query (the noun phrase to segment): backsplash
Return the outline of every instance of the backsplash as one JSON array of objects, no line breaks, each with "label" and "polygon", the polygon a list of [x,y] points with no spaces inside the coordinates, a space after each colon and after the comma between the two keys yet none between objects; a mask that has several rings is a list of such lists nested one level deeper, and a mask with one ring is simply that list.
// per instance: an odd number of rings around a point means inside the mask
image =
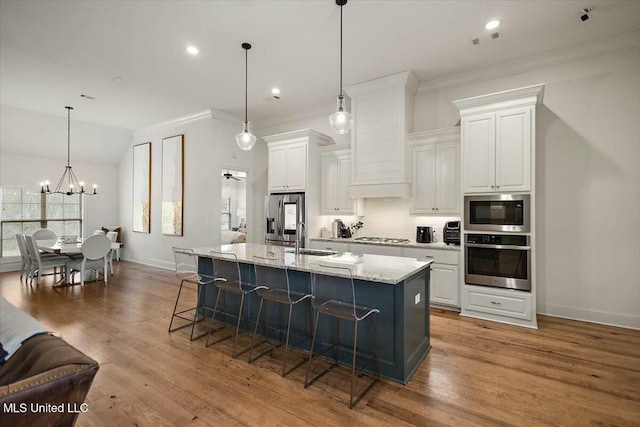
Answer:
[{"label": "backsplash", "polygon": [[410,208],[411,198],[373,198],[364,200],[364,216],[325,216],[323,225],[331,230],[331,224],[335,218],[339,218],[349,226],[361,220],[365,225],[353,237],[371,236],[393,238],[404,238],[415,240],[417,226],[433,226],[436,232],[436,240],[441,243],[443,227],[447,221],[461,220],[459,216],[424,216],[410,215]]}]

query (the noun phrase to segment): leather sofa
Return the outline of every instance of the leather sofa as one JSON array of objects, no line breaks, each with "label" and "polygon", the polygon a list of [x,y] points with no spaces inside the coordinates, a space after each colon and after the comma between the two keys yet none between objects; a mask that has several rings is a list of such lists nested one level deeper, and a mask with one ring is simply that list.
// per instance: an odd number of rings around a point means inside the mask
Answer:
[{"label": "leather sofa", "polygon": [[79,414],[86,411],[88,407],[84,402],[94,377],[99,369],[99,364],[60,338],[47,334],[39,334],[24,341],[20,348],[0,368],[0,426],[73,426]]}]

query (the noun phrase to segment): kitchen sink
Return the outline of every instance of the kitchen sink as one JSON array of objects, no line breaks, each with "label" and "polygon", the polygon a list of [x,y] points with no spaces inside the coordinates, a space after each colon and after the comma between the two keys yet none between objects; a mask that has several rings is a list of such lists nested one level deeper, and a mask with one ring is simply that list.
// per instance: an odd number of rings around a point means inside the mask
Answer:
[{"label": "kitchen sink", "polygon": [[[339,252],[329,250],[313,249],[304,249],[304,248],[299,250],[300,254],[304,255],[325,256],[334,255],[338,253]],[[293,249],[286,249],[285,252],[293,253],[296,251]]]}]

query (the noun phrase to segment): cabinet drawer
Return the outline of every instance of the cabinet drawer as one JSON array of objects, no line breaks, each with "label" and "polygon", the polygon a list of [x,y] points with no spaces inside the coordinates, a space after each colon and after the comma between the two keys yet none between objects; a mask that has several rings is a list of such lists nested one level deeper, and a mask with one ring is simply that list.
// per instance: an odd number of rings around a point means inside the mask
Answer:
[{"label": "cabinet drawer", "polygon": [[531,320],[531,294],[526,292],[480,287],[465,285],[464,290],[466,297],[465,309],[497,315],[527,320]]},{"label": "cabinet drawer", "polygon": [[353,253],[362,254],[382,255],[391,256],[402,256],[402,248],[395,246],[383,245],[367,244],[363,244],[349,243],[349,251]]},{"label": "cabinet drawer", "polygon": [[403,250],[402,256],[407,257],[415,258],[421,260],[427,257],[433,257],[435,263],[457,265],[459,265],[459,258],[460,252],[451,250],[428,249],[416,248],[402,248]]}]

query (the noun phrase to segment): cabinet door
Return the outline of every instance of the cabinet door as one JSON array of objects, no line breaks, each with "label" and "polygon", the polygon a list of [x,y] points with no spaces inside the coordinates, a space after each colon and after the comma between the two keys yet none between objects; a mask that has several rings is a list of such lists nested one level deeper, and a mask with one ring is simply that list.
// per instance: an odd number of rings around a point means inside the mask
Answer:
[{"label": "cabinet door", "polygon": [[332,153],[322,154],[321,165],[321,175],[322,179],[321,186],[321,212],[325,214],[336,214],[338,208],[337,204],[338,197],[337,193],[338,183],[338,158]]},{"label": "cabinet door", "polygon": [[496,155],[496,191],[531,191],[531,107],[522,107],[496,112],[496,141],[495,145]]},{"label": "cabinet door", "polygon": [[306,190],[307,184],[307,143],[301,143],[299,144],[291,144],[286,147],[286,190]]},{"label": "cabinet door", "polygon": [[435,145],[430,145],[412,149],[412,196],[411,213],[436,213],[435,208],[436,182],[435,178],[436,174],[435,169]]},{"label": "cabinet door", "polygon": [[337,180],[335,189],[336,195],[336,205],[337,209],[340,213],[351,214],[355,213],[354,204],[354,200],[349,197],[349,187],[351,180],[351,159],[350,155],[339,155],[337,159]]},{"label": "cabinet door", "polygon": [[435,209],[437,214],[449,214],[460,213],[459,178],[460,174],[459,167],[459,145],[456,143],[445,143],[436,145],[435,150]]},{"label": "cabinet door", "polygon": [[463,177],[463,188],[465,193],[490,192],[495,192],[495,113],[486,113],[463,118],[463,160],[464,164]]},{"label": "cabinet door", "polygon": [[366,254],[379,255],[394,256],[398,256],[398,257],[402,255],[402,249],[401,247],[386,245],[363,244],[349,243],[349,251],[356,254]]},{"label": "cabinet door", "polygon": [[430,301],[433,303],[459,307],[460,306],[459,269],[457,265],[442,264],[434,263],[431,265],[430,286]]},{"label": "cabinet door", "polygon": [[286,189],[286,170],[287,164],[286,151],[285,147],[269,148],[268,171],[268,186],[270,191],[281,191]]}]

